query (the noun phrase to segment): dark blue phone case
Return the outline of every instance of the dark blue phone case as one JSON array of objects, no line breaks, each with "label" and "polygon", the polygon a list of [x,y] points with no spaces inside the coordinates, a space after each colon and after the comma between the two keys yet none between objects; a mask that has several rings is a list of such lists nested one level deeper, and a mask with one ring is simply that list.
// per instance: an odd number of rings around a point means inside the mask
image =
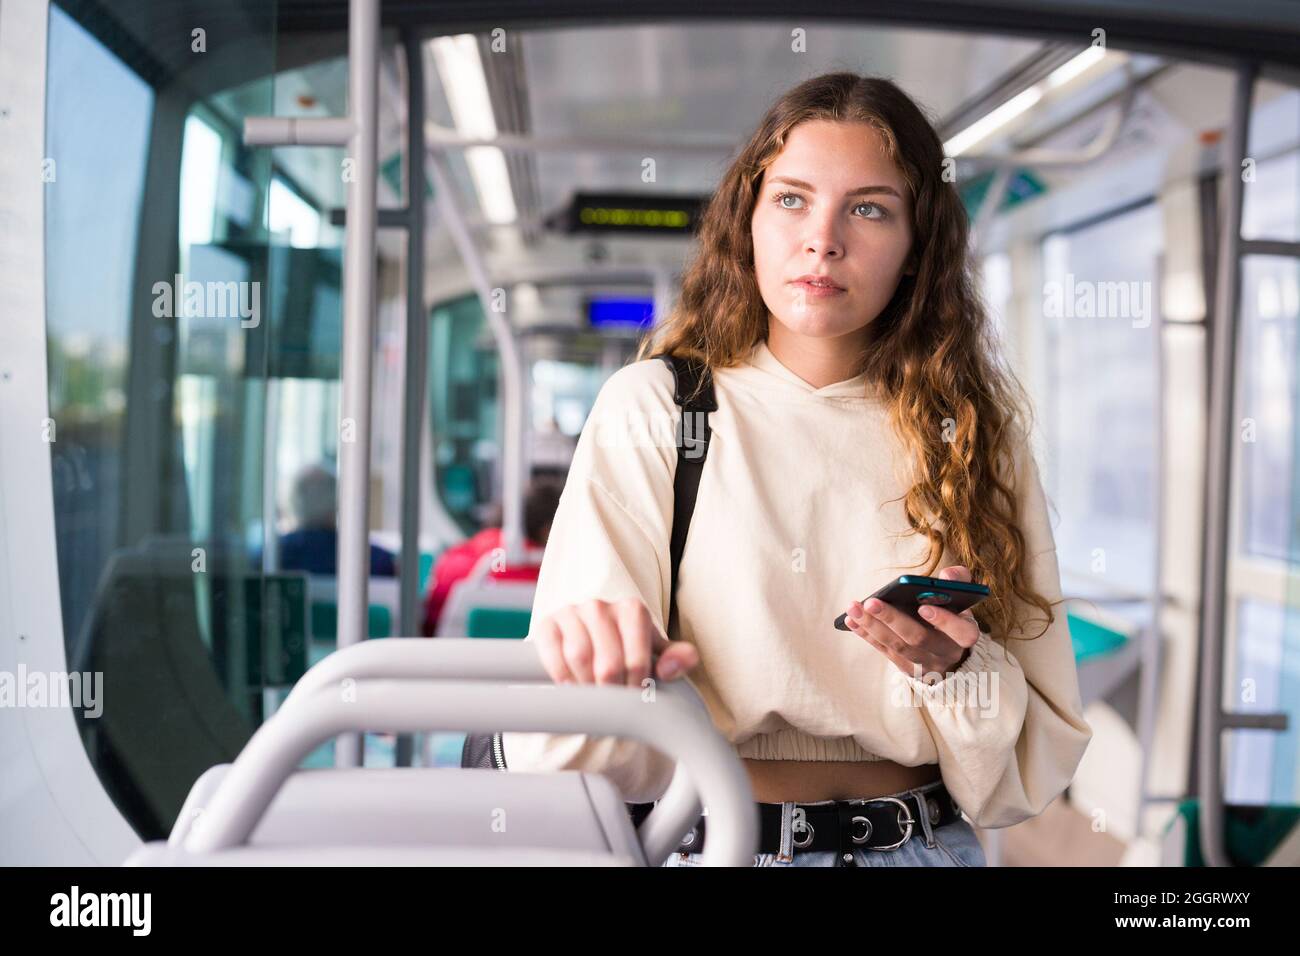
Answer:
[{"label": "dark blue phone case", "polygon": [[[872,597],[906,612],[923,622],[919,615],[919,608],[925,605],[934,605],[958,614],[977,604],[991,593],[988,587],[982,584],[913,575],[902,575],[860,602],[865,605]],[[847,612],[835,619],[834,628],[848,632]]]}]

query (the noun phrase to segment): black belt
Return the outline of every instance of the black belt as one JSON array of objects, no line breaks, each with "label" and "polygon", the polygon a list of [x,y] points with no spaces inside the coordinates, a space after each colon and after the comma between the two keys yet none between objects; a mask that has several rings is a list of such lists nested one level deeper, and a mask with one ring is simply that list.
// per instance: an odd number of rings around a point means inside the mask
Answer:
[{"label": "black belt", "polygon": [[[921,829],[923,813],[933,830],[960,819],[961,812],[943,784],[939,782],[896,795],[810,804],[794,804],[792,853],[830,851],[842,853],[855,849],[893,850],[901,846]],[[784,805],[779,803],[758,803],[760,818],[759,853],[781,853]],[[702,815],[677,848],[677,852],[700,853],[704,847],[707,820]],[[634,825],[639,826],[656,804],[628,804]]]}]

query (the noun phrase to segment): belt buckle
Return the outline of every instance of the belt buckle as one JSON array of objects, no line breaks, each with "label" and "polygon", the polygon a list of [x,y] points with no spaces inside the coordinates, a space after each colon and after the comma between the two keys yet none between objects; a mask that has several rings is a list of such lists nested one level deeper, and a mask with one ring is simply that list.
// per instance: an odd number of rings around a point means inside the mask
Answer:
[{"label": "belt buckle", "polygon": [[[900,827],[905,825],[906,829],[902,838],[896,843],[886,846],[868,847],[868,849],[879,851],[887,851],[896,849],[908,841],[912,834],[915,821],[910,812],[910,808],[904,800],[896,797],[886,796],[867,801],[867,803],[878,802],[890,802],[898,804],[900,808],[900,817],[895,819]],[[901,819],[901,815],[906,815],[906,819]]]}]

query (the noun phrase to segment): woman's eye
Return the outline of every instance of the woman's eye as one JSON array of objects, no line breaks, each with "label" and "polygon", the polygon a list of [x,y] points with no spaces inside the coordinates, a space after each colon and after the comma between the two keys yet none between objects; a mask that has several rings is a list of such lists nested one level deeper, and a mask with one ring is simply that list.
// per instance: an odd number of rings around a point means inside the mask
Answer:
[{"label": "woman's eye", "polygon": [[[870,202],[857,203],[853,208],[855,213],[860,210],[867,210],[867,213],[861,214],[861,218],[872,220],[882,220],[888,218],[889,213],[883,206]],[[803,198],[796,194],[788,192],[780,192],[773,197],[773,201],[779,208],[793,210],[802,208]]]}]

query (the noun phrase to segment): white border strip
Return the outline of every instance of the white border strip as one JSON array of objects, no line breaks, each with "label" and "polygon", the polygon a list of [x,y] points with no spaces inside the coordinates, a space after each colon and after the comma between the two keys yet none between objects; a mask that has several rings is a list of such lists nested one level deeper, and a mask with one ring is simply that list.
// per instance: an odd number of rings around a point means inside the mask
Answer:
[{"label": "white border strip", "polygon": [[[49,417],[45,322],[44,191],[43,172],[48,0],[4,0],[0,5],[0,167],[0,395],[0,671],[64,672],[67,668],[61,612],[53,509],[50,446],[43,438],[42,423]],[[80,740],[71,708],[0,708],[0,865],[118,865],[142,843],[105,792]]]}]

